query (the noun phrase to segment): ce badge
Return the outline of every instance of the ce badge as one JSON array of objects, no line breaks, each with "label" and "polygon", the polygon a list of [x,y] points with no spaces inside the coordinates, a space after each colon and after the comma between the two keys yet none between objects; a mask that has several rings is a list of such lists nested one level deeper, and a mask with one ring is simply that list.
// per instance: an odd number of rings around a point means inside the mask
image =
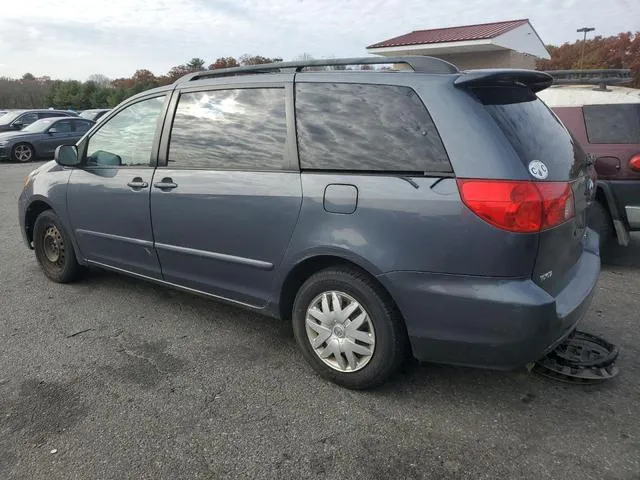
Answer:
[{"label": "ce badge", "polygon": [[531,175],[537,179],[542,180],[546,179],[548,176],[548,169],[546,165],[541,161],[537,160],[534,160],[529,163],[528,168]]}]

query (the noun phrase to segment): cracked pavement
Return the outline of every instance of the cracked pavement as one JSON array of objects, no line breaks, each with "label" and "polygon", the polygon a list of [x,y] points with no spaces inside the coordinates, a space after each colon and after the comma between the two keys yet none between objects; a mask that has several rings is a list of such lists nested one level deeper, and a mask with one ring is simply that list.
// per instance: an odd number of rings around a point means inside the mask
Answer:
[{"label": "cracked pavement", "polygon": [[58,285],[44,279],[31,252],[22,243],[17,220],[17,200],[25,174],[37,165],[0,164],[3,179],[0,189],[0,479],[216,479],[220,478],[431,479],[640,479],[640,248],[640,238],[635,235],[631,248],[613,250],[603,270],[596,297],[581,328],[619,345],[619,378],[597,386],[569,386],[534,376],[525,371],[497,372],[433,365],[412,366],[385,387],[369,392],[350,392],[317,378],[298,352],[289,325],[229,306],[110,273],[96,271],[76,285]]}]

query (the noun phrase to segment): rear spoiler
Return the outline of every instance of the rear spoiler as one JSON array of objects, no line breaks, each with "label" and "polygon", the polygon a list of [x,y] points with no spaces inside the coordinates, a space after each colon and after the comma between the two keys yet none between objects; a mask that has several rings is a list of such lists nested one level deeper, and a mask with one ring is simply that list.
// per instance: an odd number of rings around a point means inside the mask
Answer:
[{"label": "rear spoiler", "polygon": [[459,88],[495,87],[498,86],[518,86],[527,87],[535,93],[551,86],[553,82],[553,77],[546,73],[538,71],[519,69],[482,69],[480,70],[471,70],[465,71],[454,81],[454,85]]}]

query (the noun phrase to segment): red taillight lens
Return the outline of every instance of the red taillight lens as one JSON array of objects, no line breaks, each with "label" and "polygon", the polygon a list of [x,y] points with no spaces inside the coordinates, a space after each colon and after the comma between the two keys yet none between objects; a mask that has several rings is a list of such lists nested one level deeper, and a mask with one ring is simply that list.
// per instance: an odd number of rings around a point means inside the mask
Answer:
[{"label": "red taillight lens", "polygon": [[489,223],[502,229],[514,232],[525,233],[537,232],[554,227],[567,221],[575,215],[575,209],[572,189],[570,184],[566,182],[542,182],[457,179],[458,185],[462,200],[469,209]]},{"label": "red taillight lens", "polygon": [[634,156],[629,160],[629,166],[632,170],[640,172],[640,154],[638,154]]}]

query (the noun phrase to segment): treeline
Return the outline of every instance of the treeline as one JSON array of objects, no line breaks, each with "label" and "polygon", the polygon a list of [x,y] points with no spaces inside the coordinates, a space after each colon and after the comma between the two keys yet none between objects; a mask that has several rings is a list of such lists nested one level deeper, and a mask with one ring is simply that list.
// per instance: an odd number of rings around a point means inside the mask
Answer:
[{"label": "treeline", "polygon": [[244,55],[237,59],[233,57],[221,57],[205,68],[206,62],[199,58],[194,58],[184,64],[173,67],[166,74],[157,76],[147,69],[137,70],[132,77],[111,80],[102,74],[92,74],[86,82],[74,80],[53,80],[49,77],[36,77],[28,72],[20,79],[0,78],[0,108],[55,108],[80,110],[84,109],[113,107],[130,96],[148,89],[169,84],[186,74],[201,70],[260,64],[282,61],[282,58],[269,58],[261,56]]},{"label": "treeline", "polygon": [[[547,48],[551,56],[551,60],[541,60],[537,62],[537,69],[542,70],[553,70],[576,69],[582,68],[587,69],[631,69],[633,81],[629,86],[640,88],[640,32],[633,33],[625,32],[614,36],[607,37],[597,36],[585,42],[581,40],[571,43],[566,43],[560,46],[549,45]],[[582,51],[584,45],[584,59],[582,60]]]}]

